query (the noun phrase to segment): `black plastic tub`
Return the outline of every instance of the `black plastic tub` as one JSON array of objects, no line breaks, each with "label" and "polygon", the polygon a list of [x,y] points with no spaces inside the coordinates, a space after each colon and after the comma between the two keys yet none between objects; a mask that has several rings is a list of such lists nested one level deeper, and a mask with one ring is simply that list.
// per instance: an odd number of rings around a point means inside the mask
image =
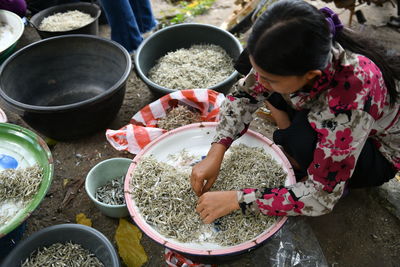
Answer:
[{"label": "black plastic tub", "polygon": [[[189,48],[193,45],[198,44],[213,44],[222,47],[230,56],[234,61],[238,58],[242,50],[242,46],[237,38],[227,31],[213,25],[197,23],[184,23],[167,27],[156,32],[142,42],[136,51],[135,56],[135,64],[138,75],[154,94],[159,96],[171,93],[177,90],[161,86],[155,83],[148,78],[148,72],[156,64],[158,60],[169,52],[175,51],[182,48]],[[232,86],[237,80],[239,73],[235,70],[229,77],[217,84],[208,88],[203,88],[214,90],[226,94]]]},{"label": "black plastic tub", "polygon": [[116,251],[112,244],[102,233],[95,229],[90,227],[78,224],[62,224],[48,227],[36,232],[18,244],[2,262],[1,267],[20,266],[23,261],[29,257],[31,253],[41,248],[50,246],[56,243],[63,243],[70,242],[81,245],[84,248],[88,250],[92,253],[107,267],[119,267],[120,265],[119,259]]},{"label": "black plastic tub", "polygon": [[32,128],[46,136],[58,140],[69,140],[76,139],[103,129],[115,118],[122,104],[125,94],[126,82],[131,70],[131,59],[129,54],[121,45],[108,39],[90,35],[65,35],[42,40],[32,44],[18,51],[5,61],[0,68],[0,99],[3,103],[4,107],[17,114]]},{"label": "black plastic tub", "polygon": [[[42,39],[56,36],[72,34],[85,34],[98,35],[98,21],[101,14],[101,10],[99,6],[93,3],[77,2],[79,3],[73,3],[54,6],[50,7],[39,12],[34,15],[29,21],[38,32]],[[40,30],[39,27],[43,19],[56,13],[60,13],[77,10],[91,15],[95,20],[90,23],[77,29],[66,31],[59,31],[53,32]]]}]

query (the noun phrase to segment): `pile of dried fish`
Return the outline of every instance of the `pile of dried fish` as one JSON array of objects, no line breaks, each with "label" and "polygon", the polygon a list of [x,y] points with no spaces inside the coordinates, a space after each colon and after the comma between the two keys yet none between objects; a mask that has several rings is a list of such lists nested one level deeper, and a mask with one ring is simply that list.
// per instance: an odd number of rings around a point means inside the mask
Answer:
[{"label": "pile of dried fish", "polygon": [[64,266],[73,267],[105,267],[96,256],[85,249],[80,245],[69,242],[64,244],[56,243],[48,247],[44,247],[32,253],[30,257],[24,261],[21,265],[23,267],[66,267]]},{"label": "pile of dried fish", "polygon": [[185,125],[191,124],[192,123],[201,122],[201,116],[199,112],[197,112],[190,110],[187,106],[183,105],[178,105],[178,106],[174,108],[167,112],[166,116],[158,120],[158,127],[169,131]]},{"label": "pile of dried fish", "polygon": [[[131,180],[131,191],[132,197],[145,220],[156,228],[162,235],[183,242],[196,242],[203,241],[214,242],[224,246],[236,245],[252,239],[259,235],[276,222],[277,218],[260,214],[244,216],[238,211],[217,220],[214,225],[204,225],[195,211],[197,199],[191,188],[189,180],[190,176],[190,168],[176,167],[166,163],[159,162],[150,156],[142,159],[136,168]],[[242,144],[237,146],[232,146],[226,155],[218,178],[212,189],[216,191],[225,190],[236,190],[248,187],[274,187],[283,184],[286,176],[284,170],[261,148],[248,147]],[[205,232],[212,233],[208,237]],[[190,157],[186,153],[185,157]]]},{"label": "pile of dried fish", "polygon": [[45,31],[53,32],[66,31],[77,29],[82,27],[94,21],[94,19],[91,15],[77,10],[62,12],[56,13],[43,19],[39,27],[40,30]]},{"label": "pile of dried fish", "polygon": [[4,225],[14,218],[15,215],[27,205],[38,191],[42,181],[43,173],[41,168],[37,165],[30,166],[32,167],[13,169],[7,169],[0,172],[0,225]]},{"label": "pile of dried fish", "polygon": [[197,197],[192,191],[189,181],[189,170],[183,171],[173,167],[167,163],[159,162],[152,157],[147,157],[140,162],[135,171],[132,178],[131,183],[132,196],[142,215],[149,224],[156,226],[160,233],[168,237],[171,237],[184,242],[188,242],[193,238],[191,234],[196,234],[201,222],[199,217],[194,213],[196,205]]},{"label": "pile of dried fish", "polygon": [[95,196],[97,200],[106,204],[113,205],[121,205],[125,204],[124,191],[124,176],[120,177],[118,177],[110,181],[109,182],[102,186],[97,188],[96,191]]},{"label": "pile of dried fish", "polygon": [[167,88],[179,90],[186,89],[209,88],[224,80],[234,72],[233,62],[232,58],[228,55],[224,49],[216,45],[204,44],[206,45],[194,45],[188,49],[180,49],[169,53],[159,59],[157,63],[149,72],[149,77],[154,83]]},{"label": "pile of dried fish", "polygon": [[13,29],[10,25],[0,21],[0,51],[7,48],[11,45],[11,43],[13,40]]},{"label": "pile of dried fish", "polygon": [[0,201],[8,199],[19,199],[28,200],[36,194],[41,184],[43,175],[42,170],[38,165],[34,165],[26,168],[10,169],[6,169],[0,172]]}]

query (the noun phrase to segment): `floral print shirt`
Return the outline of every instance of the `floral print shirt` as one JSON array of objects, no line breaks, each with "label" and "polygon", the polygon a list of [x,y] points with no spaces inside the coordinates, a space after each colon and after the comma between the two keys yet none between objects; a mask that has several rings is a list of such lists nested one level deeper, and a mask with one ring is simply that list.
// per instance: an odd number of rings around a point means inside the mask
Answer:
[{"label": "floral print shirt", "polygon": [[[330,212],[342,195],[346,182],[352,175],[359,155],[367,138],[373,138],[381,153],[399,170],[400,166],[400,122],[399,102],[390,107],[389,98],[382,74],[376,65],[366,57],[344,50],[338,43],[334,43],[331,50],[331,57],[328,65],[310,90],[302,90],[283,97],[295,110],[309,109],[308,120],[313,129],[317,132],[318,138],[312,162],[308,168],[308,179],[286,187],[257,189],[251,188],[243,189],[238,192],[239,203],[243,212],[261,212],[268,215],[289,216],[300,215],[317,216]],[[270,94],[257,80],[257,74],[253,70],[235,85],[235,91],[227,97],[222,107],[220,121],[214,141],[229,147],[232,142],[246,132],[252,119],[252,115],[263,103]],[[400,89],[400,82],[397,82],[397,88]]]}]

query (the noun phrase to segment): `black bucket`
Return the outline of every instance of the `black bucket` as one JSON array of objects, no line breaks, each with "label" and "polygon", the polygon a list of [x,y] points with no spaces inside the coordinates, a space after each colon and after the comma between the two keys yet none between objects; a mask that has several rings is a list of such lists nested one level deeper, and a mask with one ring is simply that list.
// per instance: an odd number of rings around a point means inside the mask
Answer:
[{"label": "black bucket", "polygon": [[2,267],[20,266],[22,262],[30,256],[34,252],[41,248],[50,246],[56,243],[63,243],[70,242],[81,245],[85,249],[89,250],[93,254],[107,267],[120,267],[119,257],[113,245],[102,233],[95,229],[84,225],[76,224],[62,224],[58,225],[54,225],[40,230],[19,243],[8,255],[0,265]]},{"label": "black bucket", "polygon": [[97,36],[73,34],[48,38],[31,44],[17,51],[0,66],[0,105],[21,116],[32,128],[46,136],[59,141],[76,139],[104,129],[116,116],[123,102],[126,86],[126,82],[131,71],[131,59],[128,52],[120,45],[114,41]]},{"label": "black bucket", "polygon": [[[35,28],[42,39],[63,35],[72,34],[85,34],[98,35],[98,21],[101,14],[101,10],[99,6],[92,3],[88,3],[81,2],[77,3],[73,3],[54,6],[43,10],[33,16],[30,20],[30,22],[34,28]],[[47,31],[43,31],[39,29],[41,23],[43,19],[56,13],[62,13],[75,10],[91,15],[95,19],[90,23],[77,29],[66,31],[59,31],[53,32]]]}]

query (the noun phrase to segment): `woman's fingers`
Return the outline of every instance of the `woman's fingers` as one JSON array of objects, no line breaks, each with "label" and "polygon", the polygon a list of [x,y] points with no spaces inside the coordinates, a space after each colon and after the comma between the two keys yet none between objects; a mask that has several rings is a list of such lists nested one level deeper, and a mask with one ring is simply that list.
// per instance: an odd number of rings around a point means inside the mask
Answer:
[{"label": "woman's fingers", "polygon": [[200,196],[202,193],[202,191],[204,183],[204,179],[201,178],[196,175],[193,175],[192,173],[191,181],[191,185],[193,190],[197,196]]},{"label": "woman's fingers", "polygon": [[202,188],[201,194],[205,194],[204,193],[209,191],[213,184],[215,179],[208,179],[206,183]]},{"label": "woman's fingers", "polygon": [[236,191],[218,191],[214,192],[206,192],[199,198],[197,202],[196,211],[200,216],[204,223],[212,223],[216,219],[226,215],[230,213],[234,210],[239,208],[237,201],[237,196]]}]

